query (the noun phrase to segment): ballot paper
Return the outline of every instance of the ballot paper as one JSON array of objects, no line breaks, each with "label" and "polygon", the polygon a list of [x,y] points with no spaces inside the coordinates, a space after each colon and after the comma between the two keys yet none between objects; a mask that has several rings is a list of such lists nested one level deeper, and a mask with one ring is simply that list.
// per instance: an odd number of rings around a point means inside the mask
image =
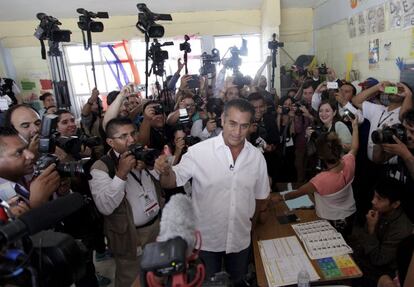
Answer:
[{"label": "ballot paper", "polygon": [[302,242],[310,259],[317,259],[335,256],[348,254],[353,252],[351,247],[349,247],[340,233],[326,220],[319,220],[298,224],[293,224],[292,227]]},{"label": "ballot paper", "polygon": [[[303,208],[310,208],[314,206],[313,202],[310,200],[309,195],[306,194],[297,198],[284,201],[289,209],[290,210],[298,209]],[[286,194],[294,190],[287,190],[289,191],[280,192],[280,194]]]},{"label": "ballot paper", "polygon": [[269,287],[282,286],[296,284],[298,274],[301,270],[305,270],[309,273],[311,281],[315,281],[320,278],[307,256],[296,236],[291,236],[282,238],[267,240],[263,240],[258,242],[260,253],[265,271]]}]

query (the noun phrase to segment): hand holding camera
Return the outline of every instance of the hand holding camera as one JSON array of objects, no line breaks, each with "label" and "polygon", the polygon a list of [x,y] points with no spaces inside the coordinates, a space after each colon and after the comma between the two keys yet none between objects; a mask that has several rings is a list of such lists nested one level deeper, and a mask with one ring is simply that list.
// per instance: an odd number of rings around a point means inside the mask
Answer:
[{"label": "hand holding camera", "polygon": [[405,98],[406,97],[412,97],[412,95],[413,95],[411,91],[405,84],[401,83],[397,83],[396,85],[398,89],[398,95],[400,95],[400,96]]},{"label": "hand holding camera", "polygon": [[169,156],[165,154],[164,154],[160,156],[155,160],[154,169],[161,175],[169,175],[169,174],[171,171],[171,167],[170,163],[168,159]]},{"label": "hand holding camera", "polygon": [[131,94],[132,93],[134,93],[134,84],[132,83],[130,83],[122,87],[121,91],[120,92],[120,96],[124,98]]},{"label": "hand holding camera", "polygon": [[95,103],[96,102],[97,102],[99,94],[100,94],[99,90],[95,87],[92,91],[90,98],[88,99],[88,103],[91,104]]},{"label": "hand holding camera", "polygon": [[310,139],[314,131],[314,129],[310,126],[306,129],[305,136],[306,138]]},{"label": "hand holding camera", "polygon": [[392,136],[392,137],[395,142],[395,144],[386,143],[382,144],[384,151],[390,154],[398,155],[400,157],[404,159],[413,156],[408,148],[397,136],[393,135]]},{"label": "hand holding camera", "polygon": [[127,180],[127,176],[130,171],[136,167],[137,163],[137,162],[134,155],[129,151],[122,153],[119,159],[118,168],[116,174],[116,176],[122,179],[123,180]]},{"label": "hand holding camera", "polygon": [[188,84],[189,80],[190,82],[191,76],[192,75],[185,75],[183,76],[182,76],[180,81],[180,85],[179,89],[181,90],[185,90],[189,89]]},{"label": "hand holding camera", "polygon": [[32,208],[39,206],[44,203],[48,201],[49,198],[59,187],[61,179],[57,170],[56,169],[56,164],[52,163],[43,170],[41,171],[40,175],[34,178],[30,185],[30,203]]}]

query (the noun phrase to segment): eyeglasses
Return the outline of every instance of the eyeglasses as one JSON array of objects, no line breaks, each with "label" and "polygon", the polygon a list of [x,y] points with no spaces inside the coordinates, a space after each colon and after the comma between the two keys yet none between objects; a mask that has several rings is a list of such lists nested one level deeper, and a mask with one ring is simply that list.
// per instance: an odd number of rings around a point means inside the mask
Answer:
[{"label": "eyeglasses", "polygon": [[127,140],[130,135],[133,139],[134,138],[138,135],[138,131],[134,131],[128,134],[129,133],[126,133],[116,137],[115,136],[111,138],[114,139],[118,139],[123,141]]}]

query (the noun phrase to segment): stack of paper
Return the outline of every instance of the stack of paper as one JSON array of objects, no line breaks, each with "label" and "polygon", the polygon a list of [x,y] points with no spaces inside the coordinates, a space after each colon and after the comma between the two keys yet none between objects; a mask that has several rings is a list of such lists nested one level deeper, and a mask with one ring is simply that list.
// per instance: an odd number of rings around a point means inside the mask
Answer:
[{"label": "stack of paper", "polygon": [[292,236],[276,239],[259,241],[258,243],[263,264],[269,286],[273,287],[278,286],[282,286],[296,284],[298,273],[302,270],[306,270],[309,274],[312,281],[318,280],[320,278],[311,263],[307,257],[296,236]]},{"label": "stack of paper", "polygon": [[346,254],[352,253],[352,249],[347,244],[340,233],[326,220],[319,220],[310,222],[292,225],[292,227],[296,233],[303,243],[308,254],[311,259],[317,259]]}]

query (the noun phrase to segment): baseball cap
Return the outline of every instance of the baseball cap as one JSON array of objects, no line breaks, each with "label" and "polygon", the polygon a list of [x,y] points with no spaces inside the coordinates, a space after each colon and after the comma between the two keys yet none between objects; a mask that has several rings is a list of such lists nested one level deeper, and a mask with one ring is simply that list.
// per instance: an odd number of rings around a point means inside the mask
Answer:
[{"label": "baseball cap", "polygon": [[367,88],[373,87],[375,85],[379,83],[379,81],[377,79],[370,77],[368,78],[363,82],[362,82],[357,85],[361,86],[361,87],[366,89]]}]

